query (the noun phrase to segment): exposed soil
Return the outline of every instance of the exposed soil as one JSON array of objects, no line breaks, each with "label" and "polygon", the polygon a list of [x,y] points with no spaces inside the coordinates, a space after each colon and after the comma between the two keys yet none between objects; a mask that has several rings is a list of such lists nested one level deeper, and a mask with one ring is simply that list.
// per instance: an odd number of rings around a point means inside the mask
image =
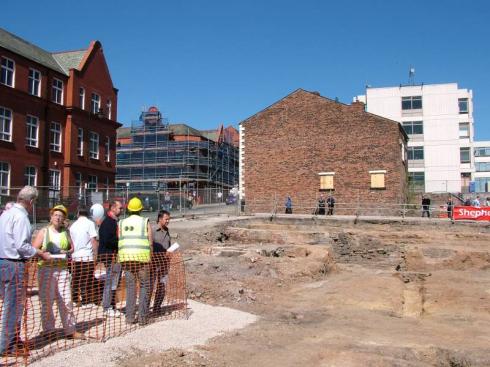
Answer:
[{"label": "exposed soil", "polygon": [[261,317],[258,322],[233,334],[215,338],[211,342],[192,351],[172,350],[156,355],[144,355],[124,361],[125,366],[353,366],[490,366],[490,230],[486,225],[456,224],[435,220],[405,222],[347,221],[320,218],[315,220],[287,217],[274,219],[258,218],[226,222],[214,221],[174,222],[171,226],[185,252],[189,297],[205,303],[230,307],[253,313]]}]

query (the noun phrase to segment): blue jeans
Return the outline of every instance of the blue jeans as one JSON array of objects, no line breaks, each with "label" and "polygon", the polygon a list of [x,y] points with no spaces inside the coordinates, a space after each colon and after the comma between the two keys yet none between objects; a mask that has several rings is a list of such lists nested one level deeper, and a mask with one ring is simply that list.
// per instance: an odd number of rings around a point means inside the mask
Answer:
[{"label": "blue jeans", "polygon": [[17,338],[20,333],[20,327],[24,305],[26,288],[24,284],[25,266],[25,262],[18,262],[0,259],[0,296],[3,300],[3,304],[2,323],[0,339],[0,354],[4,353],[12,348],[16,342]]},{"label": "blue jeans", "polygon": [[103,292],[103,297],[102,301],[105,312],[111,308],[115,309],[116,302],[115,297],[117,285],[118,284],[121,272],[121,265],[118,263],[112,261],[111,259],[105,261],[106,275]]}]

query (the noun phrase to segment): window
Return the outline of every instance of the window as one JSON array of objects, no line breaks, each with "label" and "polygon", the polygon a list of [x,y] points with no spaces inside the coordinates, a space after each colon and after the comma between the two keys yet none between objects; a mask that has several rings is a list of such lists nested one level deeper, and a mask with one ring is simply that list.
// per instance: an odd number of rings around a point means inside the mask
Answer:
[{"label": "window", "polygon": [[40,95],[41,73],[37,70],[33,69],[29,69],[28,84],[28,92],[32,95],[36,96],[40,96]]},{"label": "window", "polygon": [[38,140],[39,122],[38,118],[33,116],[27,115],[26,118],[26,146],[34,147],[38,147]]},{"label": "window", "polygon": [[50,129],[50,150],[58,152],[61,152],[61,124],[56,122],[51,122]]},{"label": "window", "polygon": [[402,97],[402,110],[411,110],[422,109],[422,97],[420,96],[411,96],[409,97]]},{"label": "window", "polygon": [[319,172],[320,180],[320,191],[333,190],[334,190],[334,178],[335,172],[321,172],[320,174]]},{"label": "window", "polygon": [[468,147],[464,147],[466,148],[460,148],[460,163],[469,163],[471,162],[470,153],[470,148]]},{"label": "window", "polygon": [[24,183],[25,185],[36,186],[37,182],[37,176],[36,167],[32,166],[26,166],[25,169],[25,179]]},{"label": "window", "polygon": [[85,89],[82,87],[80,87],[79,90],[79,106],[81,109],[85,109]]},{"label": "window", "polygon": [[423,160],[424,158],[424,147],[408,147],[407,149],[408,155],[408,159],[411,160]]},{"label": "window", "polygon": [[462,114],[468,113],[469,109],[468,108],[468,98],[459,98],[458,101],[459,109],[459,113]]},{"label": "window", "polygon": [[100,108],[100,97],[98,94],[94,93],[92,93],[91,98],[91,112],[95,114],[99,112]]},{"label": "window", "polygon": [[469,138],[470,136],[470,132],[469,123],[465,122],[463,123],[459,123],[459,138]]},{"label": "window", "polygon": [[63,83],[61,80],[54,78],[52,84],[52,101],[58,104],[63,104]]},{"label": "window", "polygon": [[80,172],[76,172],[75,175],[75,186],[78,190],[78,195],[82,196],[82,174]]},{"label": "window", "polygon": [[480,157],[490,157],[490,147],[477,147],[479,148],[475,148],[474,153],[475,156]]},{"label": "window", "polygon": [[59,190],[60,188],[60,171],[58,170],[49,170],[49,187],[52,189]]},{"label": "window", "polygon": [[490,162],[477,162],[479,163],[475,163],[475,168],[477,172],[490,172]]},{"label": "window", "polygon": [[83,156],[83,134],[83,130],[82,128],[78,128],[77,146],[77,152],[78,156]]},{"label": "window", "polygon": [[106,162],[110,162],[110,137],[106,136],[105,149],[105,160]]},{"label": "window", "polygon": [[109,177],[106,177],[105,183],[106,185],[106,200],[109,201],[110,197],[110,181]]},{"label": "window", "polygon": [[408,177],[409,187],[412,189],[419,190],[423,190],[425,187],[425,173],[423,172],[410,172],[408,173]]},{"label": "window", "polygon": [[1,107],[0,108],[0,140],[8,141],[12,141],[12,111],[8,109]]},{"label": "window", "polygon": [[112,104],[111,100],[107,100],[107,107],[106,105],[107,111],[107,118],[110,120],[112,116]]},{"label": "window", "polygon": [[13,60],[3,57],[2,56],[1,61],[0,83],[11,87],[14,87],[14,80],[15,64]]},{"label": "window", "polygon": [[369,173],[371,177],[371,189],[385,189],[385,178],[386,170],[377,170],[373,171],[369,171]]},{"label": "window", "polygon": [[99,136],[98,134],[94,132],[90,132],[89,136],[90,140],[89,149],[89,157],[93,159],[99,159]]},{"label": "window", "polygon": [[89,175],[88,178],[88,184],[87,189],[91,191],[97,191],[97,176],[93,175]]},{"label": "window", "polygon": [[423,134],[423,121],[405,121],[407,122],[403,122],[403,127],[407,135],[410,135]]},{"label": "window", "polygon": [[9,195],[10,177],[10,166],[8,163],[4,162],[0,162],[0,194],[3,195]]}]

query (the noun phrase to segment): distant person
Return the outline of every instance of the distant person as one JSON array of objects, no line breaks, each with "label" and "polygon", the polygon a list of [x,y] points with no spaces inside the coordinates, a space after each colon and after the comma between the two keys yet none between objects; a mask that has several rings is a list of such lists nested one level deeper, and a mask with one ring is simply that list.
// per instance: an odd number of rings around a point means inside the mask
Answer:
[{"label": "distant person", "polygon": [[318,201],[317,208],[317,214],[320,215],[325,215],[325,211],[326,203],[325,198],[323,193],[319,195],[321,196],[320,197]]},{"label": "distant person", "polygon": [[427,217],[430,218],[430,206],[431,202],[430,198],[425,195],[423,195],[422,202],[422,217],[424,217],[426,213],[427,215]]},{"label": "distant person", "polygon": [[223,194],[220,190],[217,194],[217,200],[218,202],[222,202]]},{"label": "distant person", "polygon": [[328,210],[327,215],[333,215],[334,211],[335,202],[335,198],[330,194],[327,199],[326,201]]},{"label": "distant person", "polygon": [[472,204],[472,202],[470,198],[468,198],[470,197],[466,198],[464,202],[464,206],[471,206]]},{"label": "distant person", "polygon": [[46,261],[50,260],[50,254],[32,246],[31,241],[31,226],[28,215],[38,195],[38,191],[33,186],[26,186],[18,192],[17,201],[12,208],[0,216],[0,295],[3,300],[0,341],[0,357],[28,355],[25,344],[20,338],[21,321],[24,310],[24,301],[26,294],[26,282],[24,281],[26,261],[36,255]]},{"label": "distant person", "polygon": [[490,207],[490,197],[487,197],[485,201],[485,205],[486,207]]},{"label": "distant person", "polygon": [[446,201],[447,209],[447,214],[449,219],[453,219],[454,202],[451,196],[448,196],[447,203]]},{"label": "distant person", "polygon": [[285,214],[292,214],[292,200],[289,194],[288,194],[286,198],[285,205]]},{"label": "distant person", "polygon": [[473,200],[471,204],[474,207],[479,207],[481,206],[480,201],[480,197],[478,196],[476,196]]},{"label": "distant person", "polygon": [[172,203],[170,193],[167,191],[164,196],[164,206],[165,210],[166,210],[170,211],[172,208]]}]

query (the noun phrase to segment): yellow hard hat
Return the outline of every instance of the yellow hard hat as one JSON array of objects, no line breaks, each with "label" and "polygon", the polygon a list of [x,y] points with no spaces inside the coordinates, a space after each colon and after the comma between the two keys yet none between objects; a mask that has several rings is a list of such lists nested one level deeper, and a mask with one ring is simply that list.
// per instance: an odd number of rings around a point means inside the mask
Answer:
[{"label": "yellow hard hat", "polygon": [[68,214],[67,208],[63,205],[59,204],[50,209],[50,214],[51,214],[55,211],[61,211],[65,216],[65,218]]},{"label": "yellow hard hat", "polygon": [[136,197],[133,197],[129,202],[127,206],[127,209],[132,212],[138,212],[142,210],[143,209],[143,205],[140,199]]}]

